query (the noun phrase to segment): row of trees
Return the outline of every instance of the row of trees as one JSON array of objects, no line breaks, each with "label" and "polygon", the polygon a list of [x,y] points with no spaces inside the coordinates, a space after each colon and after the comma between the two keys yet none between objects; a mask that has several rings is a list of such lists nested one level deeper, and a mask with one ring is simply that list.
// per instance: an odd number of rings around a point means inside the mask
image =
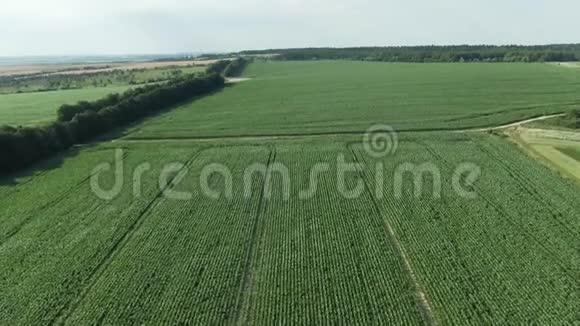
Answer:
[{"label": "row of trees", "polygon": [[218,74],[223,75],[226,68],[230,65],[232,61],[230,60],[219,60],[209,65],[206,69],[206,73],[209,74]]},{"label": "row of trees", "polygon": [[224,76],[227,77],[239,77],[243,72],[246,67],[250,61],[245,58],[241,57],[234,60],[225,68],[224,72]]},{"label": "row of trees", "polygon": [[61,122],[71,121],[76,115],[85,112],[93,111],[96,112],[107,107],[112,106],[129,99],[156,89],[159,86],[151,85],[150,86],[146,86],[128,90],[122,94],[113,93],[108,95],[103,98],[93,101],[81,101],[75,104],[64,104],[60,106],[57,112],[57,120]]},{"label": "row of trees", "polygon": [[216,73],[214,74],[219,74],[225,77],[237,77],[241,75],[246,67],[250,62],[250,60],[243,57],[239,57],[233,60],[228,59],[220,60],[208,66],[205,73],[211,74]]},{"label": "row of trees", "polygon": [[192,65],[181,67],[165,67],[134,69],[127,70],[121,69],[117,69],[109,71],[93,72],[88,71],[84,73],[74,74],[46,73],[42,73],[27,75],[20,75],[0,76],[0,93],[27,92],[36,92],[69,89],[78,89],[88,87],[103,87],[111,85],[137,85],[165,81],[177,76],[183,74],[183,68],[194,67],[193,63]]},{"label": "row of trees", "polygon": [[217,74],[213,74],[200,77],[186,76],[174,80],[165,84],[145,87],[138,90],[120,95],[111,95],[99,101],[89,102],[59,110],[59,119],[50,125],[35,127],[16,127],[6,126],[0,127],[0,174],[8,173],[28,166],[38,161],[77,144],[85,142],[112,129],[126,125],[148,115],[168,108],[177,104],[195,97],[205,95],[222,88],[224,84],[224,78]]},{"label": "row of trees", "polygon": [[576,61],[580,60],[580,44],[566,44],[562,45],[532,46],[428,46],[406,47],[371,47],[349,48],[314,48],[253,51],[246,51],[241,54],[255,55],[259,54],[276,53],[279,59],[286,60],[305,60],[338,59],[396,62],[553,62]]}]

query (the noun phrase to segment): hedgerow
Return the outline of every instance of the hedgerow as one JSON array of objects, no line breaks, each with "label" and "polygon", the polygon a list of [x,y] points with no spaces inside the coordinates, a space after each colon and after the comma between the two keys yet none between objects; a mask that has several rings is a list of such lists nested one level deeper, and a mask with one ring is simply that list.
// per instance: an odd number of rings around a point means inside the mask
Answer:
[{"label": "hedgerow", "polygon": [[239,58],[233,61],[225,68],[224,72],[224,76],[227,77],[237,77],[241,75],[246,67],[250,61],[249,60],[242,57]]},{"label": "hedgerow", "polygon": [[29,127],[18,127],[4,126],[0,128],[0,174],[14,171],[25,167],[76,144],[80,144],[115,128],[123,126],[197,96],[205,95],[223,87],[224,79],[220,75],[213,74],[200,77],[184,77],[176,79],[166,84],[149,86],[128,92],[122,95],[110,95],[103,99],[93,102],[82,102],[76,105],[60,107],[58,120],[47,126]]}]

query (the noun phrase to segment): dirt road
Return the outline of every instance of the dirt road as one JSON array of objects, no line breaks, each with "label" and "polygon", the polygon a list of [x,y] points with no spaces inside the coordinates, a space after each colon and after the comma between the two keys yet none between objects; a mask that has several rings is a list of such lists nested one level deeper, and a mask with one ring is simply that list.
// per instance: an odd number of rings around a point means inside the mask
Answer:
[{"label": "dirt road", "polygon": [[534,122],[545,120],[557,117],[564,116],[566,113],[561,113],[557,114],[550,115],[537,117],[523,120],[511,123],[493,127],[479,128],[466,130],[456,131],[459,132],[482,132],[507,129],[521,126],[529,123]]}]

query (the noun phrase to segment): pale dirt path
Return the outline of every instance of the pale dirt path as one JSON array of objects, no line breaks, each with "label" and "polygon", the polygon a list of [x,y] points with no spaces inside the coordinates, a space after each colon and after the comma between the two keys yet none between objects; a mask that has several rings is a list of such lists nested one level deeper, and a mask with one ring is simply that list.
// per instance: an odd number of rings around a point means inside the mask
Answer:
[{"label": "pale dirt path", "polygon": [[569,68],[580,68],[580,62],[560,62],[558,63],[549,63],[550,65],[562,67]]},{"label": "pale dirt path", "polygon": [[[360,132],[335,132],[306,134],[284,135],[267,135],[245,136],[200,137],[180,138],[168,138],[146,139],[125,139],[121,138],[110,141],[112,142],[141,143],[185,142],[198,142],[233,141],[260,141],[283,140],[289,140],[302,138],[307,139],[325,137],[355,136],[364,134],[364,130]],[[498,130],[502,130],[520,127],[525,124],[532,122],[544,120],[565,115],[564,113],[538,117],[528,119],[499,126],[482,128],[470,129],[442,130],[440,131],[461,133],[472,132],[484,132]],[[249,78],[241,78],[241,83]],[[424,132],[419,130],[417,131],[407,131],[410,132]]]},{"label": "pale dirt path", "polygon": [[409,257],[391,225],[385,221],[384,223],[387,230],[400,254],[403,259],[404,264],[413,284],[424,315],[425,321],[427,325],[438,325],[438,324],[431,301],[427,297],[426,291],[419,280],[417,275],[411,264],[411,260]]},{"label": "pale dirt path", "polygon": [[[404,247],[391,224],[388,220],[385,213],[374,196],[370,195],[370,199],[374,207],[376,212],[381,219],[383,227],[387,236],[391,243],[395,245],[397,251],[402,259],[406,271],[411,279],[414,288],[420,311],[426,325],[438,325],[437,319],[430,299],[429,299],[425,289],[422,285],[411,263],[411,260]],[[363,182],[369,195],[373,193],[372,189],[363,171],[359,171],[359,174]],[[350,151],[352,156],[357,163],[361,165],[361,161],[353,148],[347,145],[347,147]]]},{"label": "pale dirt path", "polygon": [[553,143],[554,140],[565,142],[580,142],[580,132],[559,130],[546,129],[530,128],[525,127],[521,126],[518,130],[520,134],[525,134],[525,137],[534,139],[534,141],[541,141],[542,139],[549,140]]},{"label": "pale dirt path", "polygon": [[566,113],[558,113],[560,114],[555,114],[544,116],[537,117],[523,120],[502,125],[493,127],[480,128],[463,130],[458,130],[455,132],[484,132],[512,128],[517,127],[533,122],[545,120],[557,117],[564,116]]},{"label": "pale dirt path", "polygon": [[231,84],[243,82],[250,80],[252,79],[250,78],[226,78],[226,83],[230,83]]}]

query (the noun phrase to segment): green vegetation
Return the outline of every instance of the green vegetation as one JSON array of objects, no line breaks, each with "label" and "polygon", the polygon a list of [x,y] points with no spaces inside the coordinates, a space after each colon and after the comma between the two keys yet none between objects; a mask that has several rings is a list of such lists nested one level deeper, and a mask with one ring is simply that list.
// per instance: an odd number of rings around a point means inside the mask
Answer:
[{"label": "green vegetation", "polygon": [[[502,137],[487,133],[444,131],[494,125],[570,109],[580,104],[577,70],[542,64],[398,64],[324,61],[320,62],[260,62],[249,65],[244,76],[251,79],[187,104],[135,126],[126,138],[77,148],[0,179],[0,324],[113,325],[171,324],[300,325],[337,324],[359,325],[471,325],[574,324],[577,320],[577,287],[580,193],[577,186],[527,156]],[[121,95],[63,107],[59,121],[47,128],[5,128],[0,131],[0,166],[20,167],[26,163],[11,161],[58,147],[63,135],[73,135],[72,144],[222,87],[226,63],[211,65],[217,74],[194,78],[180,78]],[[361,134],[374,124],[388,124],[399,130],[397,146],[384,158],[370,156]],[[467,162],[481,171],[475,180],[456,171]],[[287,138],[258,139],[238,137],[246,135],[295,135]],[[429,168],[424,174],[412,175],[425,163]],[[115,189],[119,191],[107,198],[101,192]],[[410,165],[413,169],[401,174],[400,169]]]},{"label": "green vegetation", "polygon": [[[237,321],[243,324],[268,325],[282,323],[304,325],[338,321],[348,324],[420,324],[422,306],[418,301],[413,282],[397,249],[396,239],[391,238],[385,228],[384,222],[374,207],[372,195],[366,191],[358,198],[345,199],[337,188],[337,156],[344,155],[351,163],[354,157],[343,142],[332,143],[294,144],[277,144],[273,146],[271,163],[287,166],[291,176],[286,184],[281,173],[274,173],[271,180],[273,194],[259,217],[257,232],[247,284],[242,285],[244,290]],[[312,168],[318,164],[328,164],[329,169],[317,179],[317,191],[309,198],[302,197],[300,193],[310,188]],[[349,189],[355,188],[360,178],[351,174],[345,183]],[[283,190],[286,185],[290,187],[288,198]]]},{"label": "green vegetation", "polygon": [[[131,89],[121,94],[114,93],[93,101],[80,101],[75,104],[62,104],[57,113],[59,122],[64,122],[73,120],[77,115],[89,112],[98,112],[106,108],[114,106],[124,101],[126,102],[141,95],[143,95],[156,89],[161,88],[160,85],[147,85],[149,86]],[[171,84],[184,80],[181,79],[174,79]]]},{"label": "green vegetation", "polygon": [[130,138],[182,138],[257,135],[310,134],[323,133],[362,132],[375,123],[389,124],[398,130],[428,130],[469,128],[493,126],[541,115],[566,111],[580,105],[580,94],[577,87],[580,77],[577,71],[544,64],[396,64],[338,61],[318,62],[260,62],[249,65],[245,74],[250,80],[225,90],[220,96],[206,98],[176,110],[172,113],[139,126]]},{"label": "green vegetation", "polygon": [[566,129],[580,129],[580,109],[576,109],[569,112],[565,115],[545,120],[538,122],[533,123],[532,126],[547,128]]},{"label": "green vegetation", "polygon": [[242,74],[246,67],[250,62],[248,59],[241,57],[234,60],[225,68],[224,72],[224,76],[229,77],[238,77]]},{"label": "green vegetation", "polygon": [[205,67],[197,66],[192,66],[188,67],[170,67],[147,69],[133,69],[129,70],[117,69],[100,72],[80,71],[77,73],[65,73],[65,72],[16,76],[0,76],[0,94],[15,93],[22,93],[55,90],[90,88],[114,87],[128,85],[139,85],[164,81],[184,75],[203,72]]},{"label": "green vegetation", "polygon": [[243,57],[239,57],[233,60],[229,59],[219,60],[209,65],[206,70],[206,73],[211,74],[220,74],[225,77],[238,77],[242,74],[246,67],[250,62],[250,60]]},{"label": "green vegetation", "polygon": [[103,100],[94,103],[82,102],[75,106],[66,106],[60,110],[59,115],[60,120],[49,125],[36,127],[22,127],[0,126],[0,151],[3,155],[0,159],[0,174],[11,172],[24,168],[40,160],[51,156],[74,145],[83,143],[112,130],[119,127],[125,126],[151,114],[164,110],[188,100],[211,93],[220,89],[224,86],[224,78],[215,74],[198,77],[194,75],[181,78],[177,78],[167,83],[147,86],[136,90],[131,90],[120,96],[110,96]]},{"label": "green vegetation", "polygon": [[0,95],[0,125],[11,125],[16,126],[21,125],[26,126],[30,126],[48,123],[55,120],[57,116],[57,109],[63,104],[71,104],[83,100],[92,101],[112,93],[121,93],[128,89],[129,86],[120,86],[118,87],[111,87],[91,88],[75,90],[67,90],[29,93]]},{"label": "green vegetation", "polygon": [[278,49],[258,51],[245,51],[241,54],[278,54],[278,59],[289,60],[334,60],[339,59],[392,62],[553,62],[576,61],[580,60],[580,44],[565,44],[561,45],[531,46],[427,46],[405,47],[370,47],[348,48],[316,48],[294,49]]},{"label": "green vegetation", "polygon": [[[133,192],[128,190],[113,202],[100,201],[91,190],[88,177],[96,164],[113,161],[114,153],[110,150],[84,151],[82,155],[66,159],[61,167],[47,172],[17,187],[2,187],[1,206],[2,212],[0,242],[3,266],[0,281],[3,295],[0,299],[0,323],[33,324],[50,323],[80,296],[111,258],[113,253],[120,248],[130,232],[136,229],[159,192],[157,178],[144,181],[142,197],[133,199]],[[158,174],[164,163],[175,161],[186,161],[194,154],[193,148],[162,150],[148,149],[128,153],[127,167],[134,167],[144,160],[153,164],[152,173]],[[102,176],[100,181],[103,187],[110,187],[113,182],[113,174]],[[126,179],[127,185],[131,179]]]},{"label": "green vegetation", "polygon": [[[510,324],[535,321],[541,324],[566,323],[574,319],[574,309],[571,300],[575,266],[578,262],[573,243],[580,230],[575,218],[580,211],[575,203],[580,197],[575,185],[565,183],[554,174],[530,160],[502,140],[492,137],[470,137],[459,136],[419,137],[415,143],[401,145],[401,155],[382,160],[387,171],[394,171],[396,167],[407,162],[434,162],[441,170],[443,188],[440,199],[427,196],[414,197],[412,182],[406,184],[401,198],[388,194],[379,204],[385,217],[391,221],[410,257],[414,257],[418,275],[423,281],[432,300],[435,313],[443,324],[461,324],[467,322],[477,324],[501,323]],[[462,162],[475,162],[483,173],[471,190],[477,194],[477,200],[467,200],[457,197],[448,178]],[[433,186],[427,178],[425,188]],[[542,291],[541,297],[533,294]],[[360,156],[365,157],[359,149]]]},{"label": "green vegetation", "polygon": [[218,74],[223,75],[226,68],[230,65],[232,61],[230,60],[219,60],[209,65],[206,69],[206,73],[209,74]]},{"label": "green vegetation", "polygon": [[[224,324],[321,323],[332,320],[348,323],[417,324],[429,318],[441,324],[534,323],[574,323],[576,311],[575,286],[576,247],[580,194],[575,187],[526,157],[504,141],[491,135],[403,134],[397,154],[383,160],[385,193],[379,198],[375,193],[375,161],[354,141],[321,139],[293,144],[281,141],[260,145],[237,143],[166,143],[162,145],[121,143],[124,148],[124,189],[111,201],[100,200],[91,192],[88,178],[96,164],[114,160],[113,145],[102,145],[64,159],[60,166],[35,177],[24,177],[14,186],[0,186],[1,259],[4,267],[1,280],[0,321],[25,324],[50,323],[159,324],[163,323]],[[411,179],[405,179],[402,199],[394,196],[393,174],[398,164],[431,162],[441,168],[442,186],[441,199],[431,197],[431,178],[425,178],[423,197],[414,197]],[[369,185],[358,198],[345,198],[336,190],[336,159],[341,154],[349,161],[368,164],[362,174],[350,174],[346,184],[350,190],[363,180]],[[482,166],[482,177],[469,189],[477,192],[477,199],[461,198],[452,188],[453,169],[459,162],[476,162]],[[282,173],[253,176],[250,197],[244,197],[243,170],[257,162],[272,167],[278,162],[288,167],[291,178],[289,199],[284,198]],[[223,194],[218,200],[204,196],[199,181],[203,167],[217,163],[227,167],[233,176],[231,200],[224,196],[224,179],[216,175],[209,178],[210,188]],[[157,180],[164,163],[183,162],[189,172],[184,180],[160,187]],[[311,198],[300,197],[300,191],[309,188],[312,164],[327,162],[333,167],[319,176],[318,190]],[[139,197],[133,197],[133,170],[146,161],[152,168],[144,174]],[[166,188],[193,193],[189,200],[175,200],[158,194]],[[111,189],[115,175],[110,170],[98,178],[104,189]],[[272,189],[272,197],[265,197],[265,189]]]},{"label": "green vegetation", "polygon": [[557,148],[557,150],[570,157],[579,162],[580,162],[580,148],[566,147],[559,147],[561,148]]},{"label": "green vegetation", "polygon": [[507,132],[511,140],[515,143],[533,159],[536,159],[563,177],[580,182],[580,162],[574,158],[577,154],[574,153],[580,150],[580,134],[573,131],[565,130],[557,130],[552,127],[548,128],[542,127],[544,129],[532,128],[520,128]]}]

